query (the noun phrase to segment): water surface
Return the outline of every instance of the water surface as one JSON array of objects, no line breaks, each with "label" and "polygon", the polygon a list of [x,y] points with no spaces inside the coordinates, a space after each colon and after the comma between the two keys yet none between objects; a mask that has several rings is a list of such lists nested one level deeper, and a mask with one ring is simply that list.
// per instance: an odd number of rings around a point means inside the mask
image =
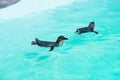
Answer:
[{"label": "water surface", "polygon": [[[26,15],[19,16],[15,17],[13,16],[8,18],[4,16],[0,19],[0,56],[0,80],[119,80],[120,74],[120,27],[119,29],[120,23],[120,14],[119,8],[120,10],[119,0],[112,1],[110,0],[75,0],[73,2],[50,9],[47,9],[43,11],[39,11],[31,13],[31,12]],[[63,35],[69,38],[69,40],[64,42],[62,46],[55,48],[53,52],[49,52],[49,48],[45,48],[36,46],[31,46],[31,41],[36,37],[42,40],[56,41],[56,40],[59,35]],[[96,25],[95,30],[100,33],[97,35],[93,33],[88,33],[80,35],[74,34],[75,28],[83,27],[87,26],[91,21],[95,21]]]}]

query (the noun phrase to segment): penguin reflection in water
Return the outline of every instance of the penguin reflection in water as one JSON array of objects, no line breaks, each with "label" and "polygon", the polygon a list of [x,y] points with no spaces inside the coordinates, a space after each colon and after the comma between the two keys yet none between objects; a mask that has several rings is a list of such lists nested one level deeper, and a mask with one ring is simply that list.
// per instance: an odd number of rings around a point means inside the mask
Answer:
[{"label": "penguin reflection in water", "polygon": [[37,45],[43,47],[50,47],[50,50],[48,51],[52,51],[54,48],[55,47],[60,46],[64,40],[68,40],[69,39],[63,36],[59,36],[56,41],[57,42],[44,41],[40,40],[37,38],[36,37],[34,42],[33,40],[31,43],[33,45]]},{"label": "penguin reflection in water", "polygon": [[80,34],[89,32],[93,32],[97,34],[99,33],[96,31],[94,31],[95,26],[95,22],[90,22],[88,26],[88,27],[79,28],[74,32]]}]

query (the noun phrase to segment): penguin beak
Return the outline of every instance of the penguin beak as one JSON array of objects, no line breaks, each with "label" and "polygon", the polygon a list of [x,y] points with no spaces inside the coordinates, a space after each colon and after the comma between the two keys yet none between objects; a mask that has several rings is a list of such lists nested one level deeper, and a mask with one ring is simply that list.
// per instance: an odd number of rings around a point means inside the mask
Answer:
[{"label": "penguin beak", "polygon": [[74,33],[80,32],[79,31],[79,29],[77,29]]},{"label": "penguin beak", "polygon": [[73,32],[75,33],[79,32],[77,31]]},{"label": "penguin beak", "polygon": [[68,38],[64,37],[63,40],[68,40]]}]

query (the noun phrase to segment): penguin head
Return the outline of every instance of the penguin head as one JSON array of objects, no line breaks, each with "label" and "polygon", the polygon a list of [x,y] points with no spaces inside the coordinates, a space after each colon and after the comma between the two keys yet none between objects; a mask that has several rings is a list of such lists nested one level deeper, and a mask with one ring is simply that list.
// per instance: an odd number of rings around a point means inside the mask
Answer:
[{"label": "penguin head", "polygon": [[62,43],[64,40],[68,40],[69,39],[63,36],[59,36],[57,39],[56,43],[58,43],[58,45],[62,44]]},{"label": "penguin head", "polygon": [[88,26],[90,29],[90,31],[94,31],[95,26],[95,22],[90,22],[89,26]]},{"label": "penguin head", "polygon": [[95,27],[95,22],[90,22],[88,27],[93,28]]}]

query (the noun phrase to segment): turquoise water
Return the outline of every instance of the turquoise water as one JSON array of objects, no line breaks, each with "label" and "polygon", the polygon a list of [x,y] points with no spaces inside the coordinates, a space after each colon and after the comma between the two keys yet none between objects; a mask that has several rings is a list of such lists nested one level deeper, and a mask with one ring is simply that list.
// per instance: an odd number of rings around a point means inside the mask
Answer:
[{"label": "turquoise water", "polygon": [[[79,1],[81,0],[76,0],[71,3],[66,5],[64,5],[60,6],[53,9],[48,9],[43,11],[37,12],[32,13],[26,16],[11,19],[5,20],[0,19],[0,60],[0,80],[120,80],[120,9],[119,0],[85,0]],[[59,35],[64,35],[64,36],[69,38],[69,40],[64,42],[63,46],[57,47],[53,50],[55,51],[49,52],[49,48],[40,47],[36,46],[31,46],[31,41],[36,37],[37,37],[42,40],[44,40],[55,41]],[[93,33],[88,33],[80,35],[74,34],[74,32],[77,28],[87,26],[91,21],[95,21],[96,25],[95,30],[99,32],[99,34],[97,35]]]}]

